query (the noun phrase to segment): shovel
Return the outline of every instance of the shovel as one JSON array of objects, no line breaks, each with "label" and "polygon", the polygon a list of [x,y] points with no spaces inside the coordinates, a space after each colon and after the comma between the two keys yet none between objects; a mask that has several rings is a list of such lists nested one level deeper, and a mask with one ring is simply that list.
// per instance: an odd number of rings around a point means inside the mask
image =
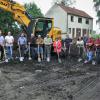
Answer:
[{"label": "shovel", "polygon": [[18,43],[19,48],[19,52],[20,58],[19,57],[20,62],[23,62],[23,57],[21,55],[21,49],[19,44]]},{"label": "shovel", "polygon": [[59,56],[58,50],[56,45],[57,54],[58,58],[58,62],[61,63],[60,54]]},{"label": "shovel", "polygon": [[61,63],[63,62],[61,61],[59,53],[57,51],[58,58],[58,62]]},{"label": "shovel", "polygon": [[39,43],[38,45],[38,62],[41,62],[41,60],[39,52]]},{"label": "shovel", "polygon": [[29,58],[27,59],[32,60],[30,50],[30,41],[29,44]]}]

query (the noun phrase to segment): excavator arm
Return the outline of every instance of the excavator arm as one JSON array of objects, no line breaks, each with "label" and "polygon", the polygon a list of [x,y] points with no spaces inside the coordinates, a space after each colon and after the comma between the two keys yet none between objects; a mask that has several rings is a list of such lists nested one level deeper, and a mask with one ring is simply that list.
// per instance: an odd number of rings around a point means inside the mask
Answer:
[{"label": "excavator arm", "polygon": [[[32,34],[28,31],[31,30],[32,33],[32,26],[33,28],[32,23],[32,21],[30,17],[28,15],[25,8],[23,7],[25,6],[20,5],[20,4],[15,2],[11,0],[0,0],[0,8],[4,10],[12,13],[13,15],[14,20],[15,20],[22,25],[24,25],[27,31],[27,33]],[[28,28],[31,26],[31,29]]]},{"label": "excavator arm", "polygon": [[9,0],[0,0],[0,8],[6,11],[8,11],[12,13],[13,14],[13,18],[18,22],[22,24],[23,24],[28,27],[28,26],[31,21],[31,18],[30,20],[26,14],[26,8],[25,10],[24,6],[22,6],[19,4],[13,1]]}]

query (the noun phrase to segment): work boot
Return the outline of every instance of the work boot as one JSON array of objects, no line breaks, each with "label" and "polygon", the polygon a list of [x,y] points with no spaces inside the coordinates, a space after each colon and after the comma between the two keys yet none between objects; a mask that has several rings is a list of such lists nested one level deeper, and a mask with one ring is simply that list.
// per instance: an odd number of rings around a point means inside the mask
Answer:
[{"label": "work boot", "polygon": [[38,62],[41,62],[41,58],[38,58]]},{"label": "work boot", "polygon": [[83,62],[86,64],[89,62],[86,60]]}]

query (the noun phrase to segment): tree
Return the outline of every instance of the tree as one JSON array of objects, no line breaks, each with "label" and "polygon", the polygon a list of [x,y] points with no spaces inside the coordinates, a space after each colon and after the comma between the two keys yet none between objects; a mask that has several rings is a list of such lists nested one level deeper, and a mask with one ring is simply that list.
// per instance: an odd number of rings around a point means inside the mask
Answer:
[{"label": "tree", "polygon": [[13,32],[11,33],[17,33],[15,32],[20,30],[19,29],[15,22],[13,18],[13,15],[9,12],[3,11],[5,10],[0,9],[0,28],[3,32],[5,34],[9,31]]},{"label": "tree", "polygon": [[34,18],[35,17],[43,17],[43,15],[40,8],[39,9],[35,3],[28,3],[30,4],[26,4],[24,5],[28,14],[32,17]]},{"label": "tree", "polygon": [[96,9],[97,13],[98,20],[97,21],[99,24],[100,26],[100,0],[92,0],[94,1],[94,5]]},{"label": "tree", "polygon": [[62,4],[66,6],[69,6],[74,4],[75,2],[75,0],[54,0],[53,3],[56,4]]}]

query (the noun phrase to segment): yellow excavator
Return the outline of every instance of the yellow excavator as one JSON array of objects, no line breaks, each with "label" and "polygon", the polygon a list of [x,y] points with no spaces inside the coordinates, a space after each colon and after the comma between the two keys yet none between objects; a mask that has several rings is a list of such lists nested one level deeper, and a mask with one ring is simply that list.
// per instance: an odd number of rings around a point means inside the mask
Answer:
[{"label": "yellow excavator", "polygon": [[14,20],[18,22],[20,24],[24,26],[25,27],[23,27],[26,32],[28,37],[32,36],[30,35],[32,34],[36,35],[34,36],[41,35],[43,37],[47,36],[45,35],[48,34],[52,37],[53,41],[54,41],[56,37],[61,38],[61,29],[59,28],[54,28],[54,19],[52,18],[39,17],[37,18],[31,18],[28,14],[24,6],[20,5],[21,4],[14,2],[16,1],[10,0],[0,0],[0,9],[2,9],[6,11],[11,12],[13,15]]}]

